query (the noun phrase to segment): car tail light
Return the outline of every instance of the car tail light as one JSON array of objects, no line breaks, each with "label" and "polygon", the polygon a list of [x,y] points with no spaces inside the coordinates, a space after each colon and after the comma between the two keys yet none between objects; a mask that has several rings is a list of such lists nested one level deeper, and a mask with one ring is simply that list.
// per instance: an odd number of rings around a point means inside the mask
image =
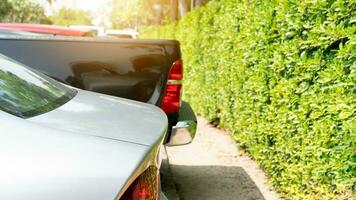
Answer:
[{"label": "car tail light", "polygon": [[146,171],[135,180],[123,195],[120,199],[121,200],[160,200],[160,179],[159,174],[157,168],[153,167],[149,167]]},{"label": "car tail light", "polygon": [[167,85],[165,91],[162,101],[162,105],[161,106],[162,110],[168,114],[180,112],[179,111],[181,104],[181,92],[182,88],[183,70],[183,64],[181,60],[177,60],[179,61],[174,62],[169,74],[168,79]]}]

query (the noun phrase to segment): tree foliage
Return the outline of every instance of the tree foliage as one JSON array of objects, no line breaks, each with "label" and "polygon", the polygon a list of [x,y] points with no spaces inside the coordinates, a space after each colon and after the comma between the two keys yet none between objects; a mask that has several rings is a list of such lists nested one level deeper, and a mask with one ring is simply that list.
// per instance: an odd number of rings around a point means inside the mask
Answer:
[{"label": "tree foliage", "polygon": [[92,17],[90,13],[88,11],[75,9],[68,8],[64,8],[64,7],[56,11],[50,18],[53,24],[60,25],[92,25]]},{"label": "tree foliage", "polygon": [[0,19],[1,19],[7,15],[10,11],[12,8],[12,7],[11,3],[7,0],[0,0],[1,4],[0,2]]},{"label": "tree foliage", "polygon": [[132,0],[128,1],[118,0],[112,0],[109,5],[112,9],[109,17],[112,23],[114,28],[134,28],[140,26],[144,26],[164,23],[168,23],[174,21],[178,18],[178,8],[180,8],[179,11],[181,17],[190,11],[191,5],[199,6],[203,4],[209,0]]},{"label": "tree foliage", "polygon": [[231,132],[235,138],[260,164],[268,174],[272,183],[280,193],[288,199],[351,199],[355,197],[356,173],[356,59],[356,2],[349,0],[255,0],[214,0],[190,13],[181,22],[159,28],[147,29],[147,37],[178,39],[182,45],[183,59],[185,64],[184,97],[192,104],[196,111]]},{"label": "tree foliage", "polygon": [[47,18],[45,14],[44,8],[39,4],[32,1],[26,0],[0,0],[1,1],[0,8],[0,18],[1,22],[23,23],[50,23]]},{"label": "tree foliage", "polygon": [[[163,18],[160,20],[164,20],[169,14],[169,0],[134,0],[126,1],[118,0],[114,0],[109,4],[112,10],[109,16],[114,28],[134,28],[138,26],[156,24],[158,18]],[[155,9],[156,5],[160,6],[163,13],[159,13]]]}]

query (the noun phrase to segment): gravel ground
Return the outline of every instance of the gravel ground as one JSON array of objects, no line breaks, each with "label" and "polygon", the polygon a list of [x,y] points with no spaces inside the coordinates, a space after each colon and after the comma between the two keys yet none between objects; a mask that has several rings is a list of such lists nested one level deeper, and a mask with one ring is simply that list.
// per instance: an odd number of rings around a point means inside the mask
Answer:
[{"label": "gravel ground", "polygon": [[[266,177],[264,173],[255,162],[245,155],[240,156],[237,150],[237,146],[229,134],[212,126],[205,120],[205,119],[198,117],[198,131],[195,139],[193,143],[189,145],[176,147],[166,147],[170,171],[169,180],[163,180],[163,184],[170,183],[162,188],[167,191],[169,199],[194,200],[260,200],[264,199],[269,200],[279,200],[278,195],[268,186]],[[172,187],[176,189],[177,193],[174,193]]]}]

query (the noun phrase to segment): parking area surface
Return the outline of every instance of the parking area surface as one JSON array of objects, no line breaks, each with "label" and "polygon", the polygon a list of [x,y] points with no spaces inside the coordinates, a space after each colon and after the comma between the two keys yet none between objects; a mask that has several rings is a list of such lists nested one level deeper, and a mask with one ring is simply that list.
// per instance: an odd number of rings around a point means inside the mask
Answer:
[{"label": "parking area surface", "polygon": [[205,119],[198,117],[198,130],[197,135],[193,143],[189,145],[176,147],[166,147],[168,158],[170,174],[167,180],[163,180],[163,188],[166,192],[169,199],[194,200],[230,200],[275,200],[279,199],[277,195],[267,183],[267,179],[263,171],[258,166],[256,162],[251,159],[246,155],[239,155],[236,144],[228,133],[212,126]]}]

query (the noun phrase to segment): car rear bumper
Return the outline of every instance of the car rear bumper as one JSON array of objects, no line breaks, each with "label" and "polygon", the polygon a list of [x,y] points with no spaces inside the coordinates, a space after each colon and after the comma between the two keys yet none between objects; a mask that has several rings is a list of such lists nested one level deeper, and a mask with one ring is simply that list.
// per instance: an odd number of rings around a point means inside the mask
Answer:
[{"label": "car rear bumper", "polygon": [[168,199],[162,191],[161,194],[160,200],[168,200]]},{"label": "car rear bumper", "polygon": [[188,144],[192,142],[195,136],[197,128],[197,120],[193,110],[190,105],[186,102],[182,102],[182,105],[180,111],[178,115],[177,123],[173,126],[170,132],[170,139],[168,143],[165,145],[169,146],[173,146],[182,145]]}]

